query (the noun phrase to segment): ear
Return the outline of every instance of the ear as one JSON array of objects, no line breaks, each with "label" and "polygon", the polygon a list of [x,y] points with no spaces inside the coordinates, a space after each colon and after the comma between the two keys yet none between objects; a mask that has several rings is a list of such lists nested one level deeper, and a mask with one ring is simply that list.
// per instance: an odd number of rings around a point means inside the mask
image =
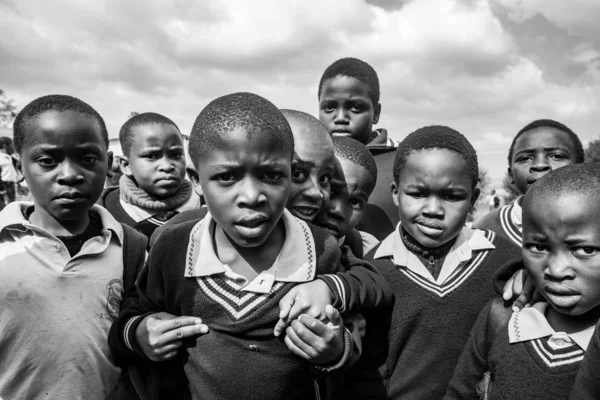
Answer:
[{"label": "ear", "polygon": [[382,107],[380,102],[374,108],[374,114],[373,121],[373,125],[377,124],[379,120]]},{"label": "ear", "polygon": [[202,200],[203,198],[203,192],[202,188],[200,184],[199,177],[198,173],[194,166],[187,166],[186,168],[186,172],[192,184],[192,186],[194,190],[198,195]]},{"label": "ear", "polygon": [[391,190],[393,201],[396,207],[399,207],[399,198],[398,200],[399,193],[397,184],[394,182],[392,182],[391,186]]},{"label": "ear", "polygon": [[473,208],[479,197],[481,192],[479,187],[475,187],[473,190],[473,192],[471,200],[471,208]]},{"label": "ear", "polygon": [[107,176],[112,176],[112,168],[114,157],[114,156],[113,152],[109,150],[107,153],[107,166],[108,164],[107,172]]},{"label": "ear", "polygon": [[510,183],[512,184],[516,183],[514,181],[514,177],[512,171],[513,170],[509,167],[507,170],[508,175],[510,179]]},{"label": "ear", "polygon": [[20,155],[17,155],[20,157],[15,158],[14,156],[12,159],[13,166],[18,174],[17,178],[17,182],[20,183],[24,181],[25,179],[22,168],[22,164]]},{"label": "ear", "polygon": [[121,170],[123,174],[131,178],[133,178],[133,176],[128,159],[124,156],[123,156],[119,158],[119,165]]}]

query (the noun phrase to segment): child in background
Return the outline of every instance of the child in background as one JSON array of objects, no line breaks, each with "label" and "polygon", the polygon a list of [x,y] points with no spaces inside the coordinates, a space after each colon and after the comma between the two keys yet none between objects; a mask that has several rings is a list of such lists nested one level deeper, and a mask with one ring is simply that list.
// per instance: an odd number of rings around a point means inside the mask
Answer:
[{"label": "child in background", "polygon": [[292,168],[292,183],[290,195],[286,207],[293,215],[307,222],[311,222],[328,200],[330,193],[330,183],[333,172],[333,165],[334,153],[332,141],[324,125],[311,115],[299,111],[283,109],[282,112],[291,127],[294,139],[294,156]]},{"label": "child in background", "polygon": [[413,132],[399,144],[395,160],[393,193],[401,222],[396,230],[371,251],[369,259],[391,284],[395,299],[392,309],[366,314],[367,328],[362,357],[346,376],[346,398],[387,398],[438,399],[443,397],[457,361],[468,338],[468,334],[480,310],[495,294],[491,277],[499,266],[519,256],[519,249],[513,244],[489,231],[475,230],[465,227],[467,216],[478,197],[478,164],[476,152],[464,136],[448,127],[440,126],[428,126]]},{"label": "child in background", "polygon": [[[119,378],[119,368],[114,365],[106,342],[110,326],[118,313],[123,292],[132,286],[144,259],[145,237],[132,230],[126,230],[104,209],[94,204],[102,192],[108,165],[108,135],[103,119],[91,106],[76,98],[60,95],[52,95],[39,98],[25,106],[14,121],[14,143],[21,160],[20,169],[31,191],[33,202],[12,202],[0,214],[0,354],[0,397],[7,399],[105,399]],[[144,242],[139,246],[125,248],[132,235]],[[137,264],[124,265],[124,260],[131,258],[127,251],[137,255]]]},{"label": "child in background", "polygon": [[380,240],[392,232],[398,221],[396,210],[390,192],[393,180],[392,171],[394,156],[398,143],[389,138],[385,129],[372,130],[372,126],[378,123],[381,111],[379,79],[376,72],[369,64],[355,58],[343,58],[335,62],[325,70],[319,83],[318,93],[319,103],[319,118],[325,125],[332,136],[348,136],[366,145],[373,155],[379,172],[376,185],[363,220],[358,228],[370,233]]},{"label": "child in background", "polygon": [[182,136],[176,124],[165,116],[154,113],[142,113],[130,118],[120,130],[119,139],[123,153],[120,163],[123,174],[119,181],[119,187],[107,188],[99,201],[117,220],[134,228],[150,238],[155,229],[180,212],[200,207],[200,201],[193,191],[190,182],[184,179],[186,163]]},{"label": "child in background", "polygon": [[336,159],[336,166],[333,178],[331,182],[331,197],[315,220],[315,224],[329,230],[338,240],[343,245],[349,246],[357,258],[362,258],[375,246],[379,243],[375,237],[365,232],[359,231],[355,228],[364,215],[366,205],[377,181],[377,167],[372,156],[364,145],[353,139],[345,137],[333,137],[333,143]]},{"label": "child in background", "polygon": [[3,190],[5,193],[5,203],[7,204],[16,200],[18,174],[14,166],[14,161],[12,155],[14,153],[13,142],[10,138],[4,137],[0,137],[0,181],[3,185]]},{"label": "child in background", "polygon": [[[327,370],[339,367],[348,359],[351,349],[349,333],[344,331],[341,319],[331,304],[341,311],[357,308],[369,309],[390,302],[389,288],[381,276],[362,267],[363,263],[340,251],[338,244],[327,232],[292,216],[285,208],[289,196],[294,142],[288,122],[276,107],[261,97],[247,93],[237,93],[214,100],[200,113],[194,125],[190,141],[190,151],[197,175],[193,177],[206,202],[208,212],[204,218],[167,227],[152,246],[146,268],[138,281],[139,305],[120,314],[111,335],[112,350],[118,353],[129,351],[162,363],[163,370],[175,375],[168,387],[159,381],[152,390],[174,398],[187,395],[188,386],[179,379],[187,377],[192,398],[299,399],[317,398],[309,361]],[[175,315],[188,315],[197,321],[173,331],[163,339],[193,338],[158,349],[149,346],[147,320],[160,310]],[[288,317],[293,321],[282,341],[274,335],[274,326]],[[320,336],[326,331],[334,331],[318,350],[307,345],[313,336]],[[356,268],[341,274],[341,261]],[[199,329],[199,316],[209,330]]]},{"label": "child in background", "polygon": [[512,182],[521,195],[511,204],[504,206],[489,213],[474,224],[474,228],[491,230],[521,246],[522,236],[522,212],[521,205],[523,196],[531,185],[547,173],[558,168],[575,163],[582,163],[584,159],[584,153],[582,145],[578,137],[571,129],[556,121],[545,119],[541,119],[532,122],[520,130],[514,138],[509,151],[508,158],[509,165],[508,172]]},{"label": "child in background", "polygon": [[448,389],[446,399],[479,399],[478,385],[486,371],[491,371],[491,386],[486,390],[490,399],[564,399],[568,398],[581,362],[595,327],[600,318],[600,198],[600,167],[596,163],[566,166],[549,174],[529,187],[522,201],[523,213],[523,259],[517,263],[523,264],[543,300],[517,312],[503,306],[501,298],[491,301],[481,312],[475,324]]}]

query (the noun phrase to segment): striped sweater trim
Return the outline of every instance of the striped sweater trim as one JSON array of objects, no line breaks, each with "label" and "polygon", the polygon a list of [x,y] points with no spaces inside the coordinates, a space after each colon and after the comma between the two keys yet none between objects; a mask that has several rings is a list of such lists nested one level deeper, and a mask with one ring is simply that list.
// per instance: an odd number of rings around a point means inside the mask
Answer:
[{"label": "striped sweater trim", "polygon": [[130,335],[130,329],[133,324],[137,319],[141,318],[141,316],[136,316],[132,318],[127,322],[123,331],[125,345],[129,350],[134,351],[134,348],[133,348],[129,339]]},{"label": "striped sweater trim", "polygon": [[341,313],[345,312],[349,306],[349,299],[347,295],[349,291],[348,285],[343,278],[338,275],[332,274],[319,275],[318,278],[324,281],[328,285],[334,296],[334,300],[333,307],[337,309]]},{"label": "striped sweater trim", "polygon": [[573,345],[559,351],[554,350],[547,344],[548,338],[544,338],[536,339],[529,342],[537,355],[545,364],[548,368],[554,368],[572,364],[579,364],[583,359],[586,352],[573,342]]},{"label": "striped sweater trim", "polygon": [[513,204],[504,206],[500,209],[499,216],[501,226],[503,230],[506,234],[508,238],[520,247],[522,243],[522,234],[520,228],[513,222],[511,217],[513,208]]}]

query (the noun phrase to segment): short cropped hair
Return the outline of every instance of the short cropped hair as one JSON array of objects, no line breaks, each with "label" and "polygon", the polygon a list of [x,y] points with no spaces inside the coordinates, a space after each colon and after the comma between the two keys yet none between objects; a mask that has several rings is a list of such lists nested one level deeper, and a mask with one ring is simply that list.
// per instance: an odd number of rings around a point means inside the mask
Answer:
[{"label": "short cropped hair", "polygon": [[600,196],[600,163],[581,163],[577,164],[568,165],[552,171],[534,183],[525,194],[522,205],[524,209],[530,207],[532,202],[537,199],[553,199],[565,194],[580,193],[588,195],[596,201]]},{"label": "short cropped hair", "polygon": [[380,89],[379,80],[376,71],[367,63],[361,60],[354,58],[343,58],[336,61],[328,67],[325,70],[320,80],[318,90],[318,97],[320,98],[323,85],[328,80],[340,76],[345,76],[354,78],[364,83],[368,86],[369,96],[374,106],[379,103],[380,95]]},{"label": "short cropped hair", "polygon": [[477,185],[479,177],[478,162],[476,151],[468,140],[462,134],[455,130],[446,126],[433,125],[418,129],[407,136],[398,146],[395,158],[393,170],[394,181],[397,183],[401,172],[405,165],[408,157],[411,153],[423,150],[432,149],[446,149],[456,152],[464,158],[467,164],[468,172],[473,182],[473,188]]},{"label": "short cropped hair", "polygon": [[330,137],[329,133],[327,129],[323,123],[313,116],[307,113],[300,111],[288,109],[281,109],[282,113],[290,125],[293,122],[298,124],[305,130],[314,134],[320,134],[324,137]]},{"label": "short cropped hair", "polygon": [[66,95],[53,95],[48,95],[37,98],[28,104],[20,111],[15,119],[13,126],[14,149],[20,154],[24,143],[26,139],[26,124],[31,120],[46,112],[53,111],[63,112],[68,111],[72,111],[87,115],[97,120],[101,130],[101,135],[107,147],[109,143],[107,128],[103,119],[98,112],[87,103],[77,98]]},{"label": "short cropped hair", "polygon": [[511,144],[508,155],[508,160],[509,166],[511,165],[514,152],[514,147],[519,137],[527,131],[542,127],[553,128],[563,131],[569,135],[573,143],[575,150],[575,155],[576,163],[583,163],[585,158],[583,146],[578,136],[567,126],[559,122],[549,119],[539,119],[528,124],[520,130],[514,138]]},{"label": "short cropped hair", "polygon": [[121,128],[119,134],[119,140],[124,157],[129,157],[132,143],[133,141],[133,136],[134,128],[144,125],[157,124],[169,124],[174,126],[179,131],[178,127],[172,120],[165,116],[154,112],[148,112],[135,115],[125,122],[125,123]]},{"label": "short cropped hair", "polygon": [[280,110],[272,103],[264,98],[252,93],[234,93],[217,98],[209,103],[200,113],[196,119],[192,128],[189,144],[189,152],[195,167],[202,156],[219,144],[221,138],[236,129],[243,129],[250,138],[255,135],[264,134],[277,141],[285,151],[289,151],[291,160],[294,153],[294,140],[290,126]]},{"label": "short cropped hair", "polygon": [[336,157],[344,159],[365,168],[372,177],[374,184],[377,179],[377,166],[374,158],[365,145],[358,141],[349,137],[333,137],[334,150]]}]

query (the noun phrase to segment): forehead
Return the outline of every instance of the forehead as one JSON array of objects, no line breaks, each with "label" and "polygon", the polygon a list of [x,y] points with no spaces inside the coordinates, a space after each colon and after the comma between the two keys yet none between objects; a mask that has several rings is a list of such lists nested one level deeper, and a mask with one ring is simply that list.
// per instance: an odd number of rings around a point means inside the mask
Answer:
[{"label": "forehead", "polygon": [[137,149],[148,147],[161,147],[165,145],[183,145],[183,141],[180,133],[174,125],[165,123],[150,123],[133,127],[130,133],[132,136],[131,147]]},{"label": "forehead", "polygon": [[97,145],[106,148],[107,144],[102,134],[102,130],[97,119],[89,115],[74,111],[69,110],[67,111],[47,111],[29,120],[25,125],[25,135],[22,149],[29,147],[44,145],[49,145],[62,147],[67,146],[87,144]]},{"label": "forehead", "polygon": [[315,165],[332,164],[334,156],[334,151],[333,144],[328,134],[325,138],[322,134],[308,133],[305,134],[298,134],[294,133],[294,151],[298,158],[303,161],[315,163]]},{"label": "forehead", "polygon": [[321,91],[320,98],[324,99],[345,98],[350,99],[355,98],[367,101],[371,101],[369,95],[369,86],[364,82],[356,78],[347,76],[338,75],[338,76],[329,79],[324,82]]},{"label": "forehead", "polygon": [[346,182],[349,189],[353,191],[358,190],[368,193],[372,191],[375,185],[375,181],[371,173],[364,167],[350,160],[339,157],[339,161],[344,172]]},{"label": "forehead", "polygon": [[407,157],[405,164],[400,174],[400,184],[421,184],[431,187],[462,186],[472,188],[472,180],[468,165],[464,157],[453,151],[446,149],[428,149],[411,152]]},{"label": "forehead", "polygon": [[523,225],[524,229],[532,226],[545,227],[555,230],[571,226],[583,226],[585,225],[594,226],[600,231],[600,204],[595,196],[590,193],[568,193],[551,195],[532,199],[524,204],[523,215]]},{"label": "forehead", "polygon": [[559,129],[552,127],[538,127],[525,132],[516,140],[514,150],[515,152],[525,150],[529,150],[538,148],[565,147],[572,150],[574,146],[573,140],[569,134]]}]

